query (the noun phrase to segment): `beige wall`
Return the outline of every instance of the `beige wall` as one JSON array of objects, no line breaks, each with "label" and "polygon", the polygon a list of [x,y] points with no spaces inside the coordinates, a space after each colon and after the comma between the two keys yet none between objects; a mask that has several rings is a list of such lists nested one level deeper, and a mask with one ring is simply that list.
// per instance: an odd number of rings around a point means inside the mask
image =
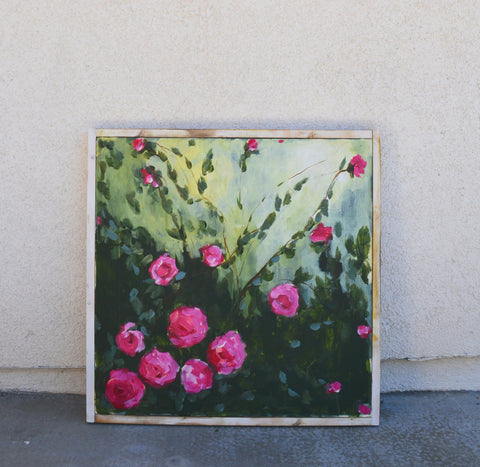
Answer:
[{"label": "beige wall", "polygon": [[217,128],[378,129],[382,134],[382,309],[382,390],[429,389],[480,389],[480,183],[480,112],[479,5],[477,1],[262,1],[52,1],[1,1],[0,6],[0,165],[0,232],[2,259],[0,290],[0,389],[29,389],[74,392],[84,392],[85,274],[87,131],[89,127]]}]

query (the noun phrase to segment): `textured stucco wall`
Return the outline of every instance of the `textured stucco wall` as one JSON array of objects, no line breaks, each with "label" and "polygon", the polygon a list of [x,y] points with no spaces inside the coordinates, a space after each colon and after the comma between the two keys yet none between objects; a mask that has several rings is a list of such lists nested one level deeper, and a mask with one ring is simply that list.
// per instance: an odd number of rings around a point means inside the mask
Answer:
[{"label": "textured stucco wall", "polygon": [[382,138],[382,326],[383,390],[428,389],[480,389],[480,220],[479,185],[480,111],[479,6],[477,1],[329,1],[120,1],[1,1],[0,6],[0,133],[1,137],[0,232],[2,259],[0,289],[0,387],[77,392],[84,391],[85,265],[87,134],[88,127],[378,129]]}]

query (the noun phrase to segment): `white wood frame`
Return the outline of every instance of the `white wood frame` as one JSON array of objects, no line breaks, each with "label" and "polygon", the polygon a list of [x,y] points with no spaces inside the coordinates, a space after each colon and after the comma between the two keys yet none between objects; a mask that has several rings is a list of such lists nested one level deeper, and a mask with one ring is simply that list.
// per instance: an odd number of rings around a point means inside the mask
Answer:
[{"label": "white wood frame", "polygon": [[[91,129],[89,133],[88,154],[87,226],[87,282],[86,305],[87,312],[86,337],[86,422],[93,423],[143,424],[152,425],[197,425],[220,426],[224,425],[251,426],[352,426],[379,425],[380,407],[380,238],[381,234],[380,215],[380,138],[378,132],[369,130],[214,130],[122,129]],[[371,365],[372,375],[372,414],[356,417],[340,416],[334,417],[290,418],[206,417],[147,416],[123,415],[100,415],[95,412],[95,357],[94,353],[95,331],[94,301],[95,295],[95,230],[96,222],[95,203],[96,137],[128,137],[167,137],[190,138],[276,138],[287,139],[291,138],[336,139],[372,139],[373,176],[372,251],[372,357]]]}]

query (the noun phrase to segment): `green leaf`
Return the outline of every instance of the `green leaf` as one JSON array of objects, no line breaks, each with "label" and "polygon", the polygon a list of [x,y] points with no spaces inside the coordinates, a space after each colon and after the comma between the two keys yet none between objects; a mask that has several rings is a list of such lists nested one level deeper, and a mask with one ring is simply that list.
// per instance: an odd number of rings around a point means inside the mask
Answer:
[{"label": "green leaf", "polygon": [[291,196],[290,192],[287,191],[283,200],[283,205],[287,205],[290,204],[291,200]]},{"label": "green leaf", "polygon": [[275,209],[277,212],[280,211],[282,203],[282,201],[278,194],[277,193],[275,200]]},{"label": "green leaf", "polygon": [[189,196],[189,192],[187,187],[182,187],[178,185],[176,185],[177,190],[181,198],[186,201],[187,200]]},{"label": "green leaf", "polygon": [[118,232],[118,228],[114,221],[112,220],[114,219],[110,219],[108,222],[108,224],[110,227],[114,232]]},{"label": "green leaf", "polygon": [[183,156],[183,155],[178,148],[174,147],[170,149],[172,150],[172,152],[177,155],[181,157]]},{"label": "green leaf", "polygon": [[340,170],[341,170],[345,167],[346,161],[346,157],[344,157],[340,164],[339,169]]},{"label": "green leaf", "polygon": [[171,199],[166,199],[162,197],[161,203],[163,208],[168,214],[172,214],[173,210],[173,203]]},{"label": "green leaf", "polygon": [[179,240],[181,240],[181,236],[179,230],[175,228],[171,228],[173,229],[166,229],[168,235],[173,238]]},{"label": "green leaf", "polygon": [[240,195],[237,198],[237,205],[240,210],[243,210],[243,204],[242,206]]},{"label": "green leaf", "polygon": [[161,151],[160,150],[157,154],[163,162],[166,162],[168,159],[165,153]]},{"label": "green leaf", "polygon": [[252,401],[256,398],[255,397],[254,393],[250,390],[246,391],[240,395],[240,398],[247,401]]},{"label": "green leaf", "polygon": [[287,392],[290,397],[295,397],[293,398],[300,397],[300,395],[296,392],[293,390],[289,388],[288,387]]},{"label": "green leaf", "polygon": [[122,153],[120,151],[116,150],[111,150],[109,155],[106,156],[106,161],[109,166],[115,169],[119,169],[122,165],[122,164],[124,157]]},{"label": "green leaf", "polygon": [[337,237],[341,237],[342,233],[342,226],[341,222],[336,222],[334,226],[334,232]]},{"label": "green leaf", "polygon": [[269,229],[274,222],[276,218],[276,214],[273,210],[267,217],[263,223],[260,228],[260,230],[264,231]]},{"label": "green leaf", "polygon": [[355,243],[357,248],[358,254],[362,259],[366,259],[368,256],[370,248],[370,241],[371,239],[369,230],[367,226],[363,226],[359,231],[357,235],[356,241]]},{"label": "green leaf", "polygon": [[195,140],[194,139],[190,139],[188,142],[189,146],[195,146],[196,144]]},{"label": "green leaf", "polygon": [[214,169],[212,161],[213,155],[212,149],[210,149],[207,153],[204,160],[202,164],[202,175],[204,176],[208,173],[213,172]]},{"label": "green leaf", "polygon": [[153,257],[152,254],[148,254],[142,259],[141,264],[143,266],[144,266],[152,262],[153,261]]},{"label": "green leaf", "polygon": [[207,184],[203,176],[198,180],[197,184],[198,190],[200,194],[203,194],[207,187]]},{"label": "green leaf", "polygon": [[296,271],[294,276],[293,283],[296,284],[303,283],[308,281],[314,277],[309,273],[305,271],[304,271],[302,267],[299,267]]},{"label": "green leaf", "polygon": [[308,176],[300,181],[294,186],[294,190],[296,191],[300,191],[305,183],[308,181]]},{"label": "green leaf", "polygon": [[370,283],[368,281],[368,276],[371,271],[371,268],[368,262],[366,262],[362,264],[361,271],[361,277],[364,283],[366,284]]},{"label": "green leaf", "polygon": [[125,197],[128,203],[133,209],[137,214],[140,213],[140,205],[139,201],[135,198],[136,194],[135,191],[131,191],[131,192],[126,193]]},{"label": "green leaf", "polygon": [[143,321],[144,320],[150,321],[151,320],[155,317],[155,313],[154,310],[150,309],[148,311],[144,312],[139,316],[139,320]]},{"label": "green leaf", "polygon": [[105,174],[107,167],[107,163],[106,165],[105,161],[100,161],[99,163],[99,167],[101,174],[101,180],[104,180]]},{"label": "green leaf", "polygon": [[319,209],[322,215],[327,216],[328,216],[328,209],[329,203],[328,199],[324,198],[320,204]]},{"label": "green leaf", "polygon": [[192,162],[187,158],[185,158],[186,167],[189,169],[193,168],[192,167]]},{"label": "green leaf", "polygon": [[286,374],[282,371],[280,369],[279,374],[279,379],[281,383],[286,384],[287,384],[287,378]]},{"label": "green leaf", "polygon": [[356,247],[352,236],[350,236],[346,239],[345,243],[345,247],[348,253],[349,253],[354,256],[357,256]]},{"label": "green leaf", "polygon": [[105,199],[109,200],[110,198],[111,197],[109,188],[106,182],[100,181],[98,181],[97,184],[97,188],[100,193],[105,197]]},{"label": "green leaf", "polygon": [[268,268],[265,268],[262,273],[261,275],[261,279],[264,281],[268,282],[274,279],[274,272],[269,270]]},{"label": "green leaf", "polygon": [[176,182],[177,178],[177,174],[176,170],[172,168],[171,164],[168,161],[167,164],[167,172],[169,177],[172,181]]}]

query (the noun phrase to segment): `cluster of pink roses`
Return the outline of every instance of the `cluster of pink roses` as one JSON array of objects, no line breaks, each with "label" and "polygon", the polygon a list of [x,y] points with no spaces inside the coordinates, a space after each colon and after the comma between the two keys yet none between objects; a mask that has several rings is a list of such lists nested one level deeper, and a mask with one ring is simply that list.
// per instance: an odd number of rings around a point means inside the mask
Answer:
[{"label": "cluster of pink roses", "polygon": [[[156,348],[141,357],[138,372],[140,377],[135,373],[125,368],[111,371],[106,386],[105,395],[108,401],[117,409],[128,409],[137,406],[142,398],[145,390],[144,383],[154,388],[163,388],[175,380],[180,369],[181,384],[187,393],[193,394],[212,387],[214,373],[208,364],[199,359],[189,359],[181,368],[169,352],[161,352]],[[183,306],[176,309],[171,313],[168,332],[171,343],[179,348],[190,347],[200,342],[205,338],[208,328],[206,316],[200,308]],[[221,336],[216,337],[210,344],[207,351],[207,359],[211,366],[220,374],[227,375],[241,368],[246,357],[245,344],[238,333],[232,330]],[[129,322],[122,326],[119,333],[116,337],[116,344],[121,351],[131,357],[145,349],[143,333],[137,330],[132,330],[136,323]]]},{"label": "cluster of pink roses", "polygon": [[[160,352],[156,347],[141,358],[138,371],[139,375],[125,368],[111,371],[105,390],[106,399],[117,409],[128,409],[138,406],[144,394],[146,384],[154,388],[162,388],[176,380],[179,370],[182,385],[187,393],[194,394],[212,387],[214,372],[207,363],[199,359],[189,359],[181,368],[169,352]],[[171,343],[178,348],[187,348],[200,343],[206,336],[208,329],[207,318],[203,310],[197,307],[180,306],[170,314],[168,332]],[[241,368],[246,357],[245,344],[237,331],[230,330],[225,334],[217,337],[209,344],[207,352],[207,360],[217,373],[227,375]],[[145,349],[143,332],[135,329],[135,323],[129,322],[122,326],[115,340],[119,350],[132,357]],[[174,258],[164,254],[151,263],[149,270],[150,275],[157,285],[167,286],[179,272]],[[216,267],[225,260],[220,249],[212,244],[201,248],[204,263],[211,267]]]}]

